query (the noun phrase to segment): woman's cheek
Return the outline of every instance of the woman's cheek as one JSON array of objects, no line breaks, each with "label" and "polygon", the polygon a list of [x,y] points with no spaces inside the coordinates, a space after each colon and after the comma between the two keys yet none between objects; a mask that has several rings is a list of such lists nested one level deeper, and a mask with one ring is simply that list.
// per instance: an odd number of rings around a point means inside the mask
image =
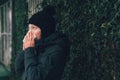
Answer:
[{"label": "woman's cheek", "polygon": [[36,31],[35,34],[38,38],[41,38],[41,34],[40,31]]}]

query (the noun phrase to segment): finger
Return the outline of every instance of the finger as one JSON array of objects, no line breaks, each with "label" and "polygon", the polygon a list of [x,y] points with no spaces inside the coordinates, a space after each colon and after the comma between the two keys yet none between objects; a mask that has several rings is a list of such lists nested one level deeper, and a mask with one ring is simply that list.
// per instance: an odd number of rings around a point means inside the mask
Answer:
[{"label": "finger", "polygon": [[34,43],[34,35],[32,31],[31,33],[31,41],[33,45]]},{"label": "finger", "polygon": [[26,34],[23,39],[23,42],[27,41],[26,40]]},{"label": "finger", "polygon": [[31,37],[31,35],[29,31],[28,33],[28,41],[30,41]]},{"label": "finger", "polygon": [[27,39],[28,33],[28,31],[24,37],[23,41],[24,43]]},{"label": "finger", "polygon": [[28,41],[28,35],[26,35],[25,41]]},{"label": "finger", "polygon": [[30,41],[32,41],[32,33],[30,31]]},{"label": "finger", "polygon": [[29,33],[29,30],[26,34],[27,37]]},{"label": "finger", "polygon": [[35,40],[34,39],[34,36],[32,32],[31,33],[31,41]]}]

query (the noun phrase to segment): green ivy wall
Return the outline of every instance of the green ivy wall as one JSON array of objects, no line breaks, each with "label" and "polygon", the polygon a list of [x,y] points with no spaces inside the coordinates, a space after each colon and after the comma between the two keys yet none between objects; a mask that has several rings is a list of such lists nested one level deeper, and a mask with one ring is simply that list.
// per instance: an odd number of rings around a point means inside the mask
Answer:
[{"label": "green ivy wall", "polygon": [[[43,2],[43,6],[50,4],[54,5],[57,11],[56,18],[58,23],[57,26],[57,30],[67,34],[69,35],[70,43],[71,43],[70,52],[70,59],[67,63],[63,76],[62,80],[119,80],[120,78],[120,27],[120,0],[49,0],[44,0]],[[24,0],[15,0],[15,22],[16,24],[14,30],[15,30],[15,34],[13,34],[13,39],[14,37],[13,44],[13,54],[12,65],[14,65],[14,60],[16,56],[16,55],[20,50],[22,47],[22,39],[25,33],[27,28],[25,28],[27,19],[27,9],[26,7],[27,5]],[[13,75],[14,73],[14,67],[12,67],[13,71]]]}]

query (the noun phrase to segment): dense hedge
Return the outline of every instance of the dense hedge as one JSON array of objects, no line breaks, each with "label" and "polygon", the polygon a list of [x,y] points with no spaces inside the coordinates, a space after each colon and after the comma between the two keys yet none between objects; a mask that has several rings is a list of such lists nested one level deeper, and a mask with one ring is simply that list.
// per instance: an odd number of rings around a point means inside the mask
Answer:
[{"label": "dense hedge", "polygon": [[57,15],[59,20],[58,21],[58,30],[59,30],[68,34],[71,42],[71,49],[70,60],[67,65],[65,71],[64,75],[63,80],[115,80],[115,79],[119,80],[120,78],[119,70],[120,62],[119,48],[120,23],[120,1],[118,0],[52,0],[52,2],[48,2],[48,0],[44,1],[44,5],[48,4],[48,3],[56,6],[56,8],[58,11]]},{"label": "dense hedge", "polygon": [[[119,80],[120,78],[120,68],[119,70],[120,64],[120,55],[119,51],[120,47],[120,40],[119,42],[120,36],[120,0],[49,0],[44,0],[43,5],[44,6],[48,4],[51,4],[55,6],[57,11],[56,18],[58,22],[57,26],[57,30],[61,31],[69,35],[69,37],[71,44],[70,55],[70,59],[67,63],[63,76],[62,80],[116,80],[114,79]],[[25,7],[24,0],[16,0],[16,1],[20,1],[19,5],[17,5],[16,10],[16,17],[18,21],[16,21],[16,32],[17,30],[16,37],[16,42],[18,43],[13,45],[17,47],[14,51],[13,56],[19,51],[22,45],[21,40],[23,38],[24,32],[25,32],[23,28],[25,24],[24,23],[24,22],[26,15],[25,11],[23,7]],[[23,2],[22,5],[21,3],[20,5],[21,1]],[[20,9],[22,8],[23,10]]]},{"label": "dense hedge", "polygon": [[13,3],[13,27],[12,31],[13,29],[12,33],[13,31],[12,36],[12,58],[11,63],[12,61],[11,66],[12,76],[12,80],[20,80],[19,76],[16,75],[15,72],[14,66],[15,60],[17,54],[20,53],[21,49],[22,51],[22,42],[23,38],[26,33],[28,28],[26,23],[27,21],[27,15],[28,13],[27,8],[27,4],[25,0],[14,0]]}]

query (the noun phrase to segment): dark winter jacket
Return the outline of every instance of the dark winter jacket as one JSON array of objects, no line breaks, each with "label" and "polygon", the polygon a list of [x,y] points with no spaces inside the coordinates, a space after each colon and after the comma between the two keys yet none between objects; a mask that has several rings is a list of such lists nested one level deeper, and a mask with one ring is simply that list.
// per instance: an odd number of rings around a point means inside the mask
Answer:
[{"label": "dark winter jacket", "polygon": [[18,75],[21,75],[22,79],[23,80],[61,80],[61,77],[64,70],[65,65],[69,55],[69,43],[68,38],[64,34],[57,32],[54,33],[47,37],[47,38],[36,41],[35,42],[35,47],[30,47],[18,54],[15,61],[15,70]]}]

